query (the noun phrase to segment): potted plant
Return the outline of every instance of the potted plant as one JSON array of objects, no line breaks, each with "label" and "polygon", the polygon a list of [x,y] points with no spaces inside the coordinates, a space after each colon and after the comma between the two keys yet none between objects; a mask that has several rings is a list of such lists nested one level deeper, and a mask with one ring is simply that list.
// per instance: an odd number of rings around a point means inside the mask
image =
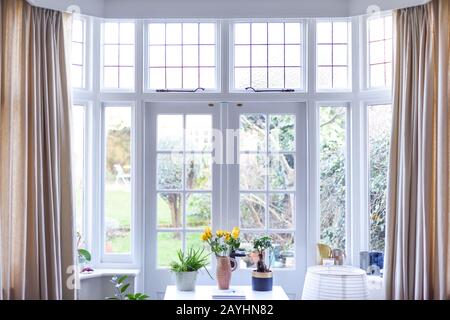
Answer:
[{"label": "potted plant", "polygon": [[82,238],[81,234],[77,232],[77,244],[78,250],[77,248],[78,258],[78,263],[80,270],[80,272],[85,273],[94,271],[93,270],[93,269],[87,265],[91,262],[91,253],[87,250],[81,247],[82,242]]},{"label": "potted plant", "polygon": [[257,264],[257,268],[252,273],[252,289],[256,291],[271,291],[273,284],[273,274],[270,268],[270,264],[268,265],[266,264],[265,259],[266,250],[272,248],[272,239],[268,236],[263,236],[258,238],[254,239],[253,244],[253,248],[256,252],[258,256]]},{"label": "potted plant", "polygon": [[208,271],[206,267],[208,264],[208,254],[204,254],[204,249],[196,249],[190,248],[185,252],[181,251],[183,250],[178,250],[177,254],[178,260],[171,263],[170,267],[171,271],[175,273],[176,277],[176,286],[179,291],[191,291],[195,290],[196,279],[198,271],[203,268],[207,271],[208,275],[212,278]]},{"label": "potted plant", "polygon": [[224,230],[217,230],[214,236],[210,227],[206,227],[200,238],[209,245],[212,252],[216,255],[217,263],[216,276],[219,290],[225,290],[229,289],[231,278],[231,274],[237,267],[237,263],[234,257],[236,256],[236,250],[239,249],[240,243],[240,231],[238,227],[233,228],[231,232]]},{"label": "potted plant", "polygon": [[146,300],[150,297],[148,295],[141,293],[128,293],[128,290],[130,286],[130,283],[125,282],[129,276],[125,275],[122,276],[114,275],[110,281],[113,283],[114,297],[107,297],[107,299],[112,300]]}]

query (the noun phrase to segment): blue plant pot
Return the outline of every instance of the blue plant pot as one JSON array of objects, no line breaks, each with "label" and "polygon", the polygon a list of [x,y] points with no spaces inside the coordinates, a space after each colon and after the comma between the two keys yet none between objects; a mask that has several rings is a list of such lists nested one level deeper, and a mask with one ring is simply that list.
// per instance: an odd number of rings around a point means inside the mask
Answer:
[{"label": "blue plant pot", "polygon": [[270,270],[270,272],[259,272],[253,271],[252,276],[252,289],[255,291],[272,291],[273,285],[273,274]]}]

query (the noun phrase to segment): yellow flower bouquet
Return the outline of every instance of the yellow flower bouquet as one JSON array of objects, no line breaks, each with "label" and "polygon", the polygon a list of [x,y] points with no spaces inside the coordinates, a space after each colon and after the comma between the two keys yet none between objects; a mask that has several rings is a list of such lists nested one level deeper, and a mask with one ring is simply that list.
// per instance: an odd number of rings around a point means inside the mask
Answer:
[{"label": "yellow flower bouquet", "polygon": [[223,256],[229,256],[232,252],[234,250],[238,249],[240,245],[240,240],[239,236],[240,234],[240,230],[238,227],[234,227],[231,232],[229,231],[219,229],[213,234],[211,227],[207,227],[204,231],[201,236],[201,240],[207,243],[210,247],[212,252],[218,257]]}]

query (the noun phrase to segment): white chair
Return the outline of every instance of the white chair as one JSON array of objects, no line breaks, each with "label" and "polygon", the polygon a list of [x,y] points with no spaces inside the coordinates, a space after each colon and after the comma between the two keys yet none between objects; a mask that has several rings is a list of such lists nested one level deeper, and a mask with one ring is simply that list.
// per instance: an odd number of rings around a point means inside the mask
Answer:
[{"label": "white chair", "polygon": [[315,266],[308,268],[305,280],[302,296],[302,300],[367,300],[369,297],[367,277],[366,273],[361,269],[349,266],[335,266]]},{"label": "white chair", "polygon": [[116,164],[115,163],[114,168],[116,171],[116,175],[115,182],[116,184],[120,182],[124,183],[124,184],[128,185],[131,179],[131,175],[124,172],[124,171],[121,165],[120,164]]}]

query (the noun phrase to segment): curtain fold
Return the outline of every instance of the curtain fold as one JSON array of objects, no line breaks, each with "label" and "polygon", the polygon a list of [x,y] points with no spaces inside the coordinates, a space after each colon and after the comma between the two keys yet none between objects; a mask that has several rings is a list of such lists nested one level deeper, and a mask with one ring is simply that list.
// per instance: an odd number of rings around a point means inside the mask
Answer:
[{"label": "curtain fold", "polygon": [[75,253],[73,234],[73,217],[70,148],[70,92],[67,75],[68,71],[65,45],[66,39],[64,14],[60,12],[31,6],[25,0],[2,0],[0,4],[1,45],[0,62],[1,77],[0,90],[0,282],[0,299],[74,299],[74,290],[68,285],[71,274],[66,270],[74,265]]},{"label": "curtain fold", "polygon": [[394,11],[395,41],[393,95],[393,119],[389,177],[386,242],[385,285],[387,299],[445,299],[449,297],[449,224],[449,135],[448,87],[449,69],[449,0],[435,0],[424,5]]}]

